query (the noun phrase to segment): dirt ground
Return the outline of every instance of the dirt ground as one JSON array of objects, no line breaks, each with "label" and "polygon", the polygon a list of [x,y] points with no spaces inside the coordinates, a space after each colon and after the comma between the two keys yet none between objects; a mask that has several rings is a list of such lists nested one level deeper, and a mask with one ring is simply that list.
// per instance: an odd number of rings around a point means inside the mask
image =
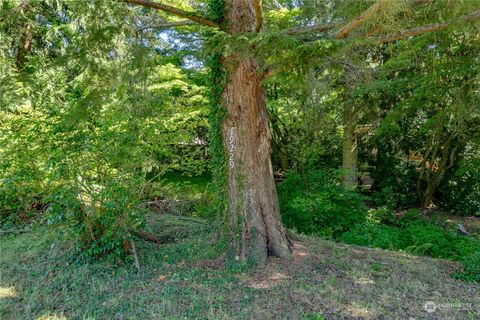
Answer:
[{"label": "dirt ground", "polygon": [[21,234],[0,237],[0,319],[68,320],[73,319],[281,319],[362,319],[409,320],[432,319],[447,320],[480,319],[480,286],[453,278],[452,274],[461,269],[460,265],[451,261],[415,256],[404,253],[341,244],[312,237],[299,237],[295,245],[293,261],[282,261],[272,257],[264,270],[238,269],[215,248],[215,232],[205,224],[162,216],[151,220],[151,231],[175,241],[169,244],[137,243],[141,270],[136,269],[131,261],[121,263],[104,260],[91,261],[80,259],[72,251],[72,243],[40,228]]},{"label": "dirt ground", "polygon": [[[377,249],[356,247],[310,238],[295,245],[295,257],[292,263],[286,263],[272,258],[267,269],[241,278],[242,283],[246,286],[256,289],[255,301],[259,306],[264,305],[269,307],[256,309],[257,314],[255,318],[267,318],[276,319],[283,318],[298,319],[310,314],[312,319],[322,319],[314,316],[321,315],[327,319],[480,319],[480,286],[453,279],[450,275],[461,268],[458,264],[450,261],[416,256]],[[303,314],[295,314],[294,308],[298,305],[303,306]]]}]

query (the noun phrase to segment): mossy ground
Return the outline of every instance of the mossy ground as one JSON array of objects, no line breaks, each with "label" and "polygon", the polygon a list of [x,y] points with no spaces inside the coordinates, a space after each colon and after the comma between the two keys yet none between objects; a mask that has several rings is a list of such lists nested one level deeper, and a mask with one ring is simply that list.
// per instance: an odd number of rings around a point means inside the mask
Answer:
[{"label": "mossy ground", "polygon": [[[310,237],[303,237],[295,245],[294,261],[286,262],[271,258],[266,269],[248,271],[225,260],[219,250],[215,228],[205,221],[180,220],[176,217],[162,214],[151,214],[148,228],[158,235],[167,235],[175,242],[162,245],[137,241],[141,267],[138,272],[130,261],[121,263],[110,260],[88,261],[73,253],[71,241],[50,233],[43,227],[37,227],[24,234],[1,236],[0,241],[1,258],[0,301],[0,319],[476,319],[480,318],[480,286],[450,277],[461,266],[450,261],[415,256],[396,252],[345,245]],[[429,301],[435,302],[437,309],[431,313],[424,311],[424,304]]]}]

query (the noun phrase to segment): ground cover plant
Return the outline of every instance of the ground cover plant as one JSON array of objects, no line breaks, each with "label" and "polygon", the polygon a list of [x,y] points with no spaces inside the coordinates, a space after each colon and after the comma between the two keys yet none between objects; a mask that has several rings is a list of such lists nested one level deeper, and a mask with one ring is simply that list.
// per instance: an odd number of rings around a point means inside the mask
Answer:
[{"label": "ground cover plant", "polygon": [[90,1],[44,0],[1,0],[0,9],[0,317],[15,319],[247,318],[324,319],[474,319],[479,317],[480,245],[480,3],[476,1],[411,0],[102,0]]}]

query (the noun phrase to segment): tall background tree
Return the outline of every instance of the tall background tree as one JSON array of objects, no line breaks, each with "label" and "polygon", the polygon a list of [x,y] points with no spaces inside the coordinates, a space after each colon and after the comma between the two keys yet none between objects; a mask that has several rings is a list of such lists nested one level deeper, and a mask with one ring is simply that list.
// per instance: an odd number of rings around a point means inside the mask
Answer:
[{"label": "tall background tree", "polygon": [[[91,3],[11,0],[2,3],[2,46],[2,93],[3,121],[8,124],[2,137],[3,173],[10,178],[2,180],[2,192],[16,201],[5,201],[7,206],[27,207],[36,201],[59,214],[55,219],[76,227],[87,248],[99,243],[103,251],[118,248],[142,228],[143,220],[138,204],[150,187],[149,180],[172,168],[202,172],[205,168],[203,150],[206,139],[206,86],[204,62],[208,59],[214,85],[209,104],[221,104],[210,118],[211,130],[209,151],[215,149],[212,136],[222,137],[221,146],[216,145],[216,170],[227,193],[227,217],[235,257],[263,266],[269,254],[288,259],[291,255],[291,243],[282,224],[273,174],[277,167],[302,171],[304,189],[310,188],[307,171],[328,163],[333,167],[342,166],[344,186],[354,188],[361,162],[377,163],[376,175],[380,178],[382,159],[392,160],[415,151],[422,153],[416,189],[421,203],[428,206],[434,192],[454,167],[462,148],[469,151],[474,143],[464,140],[462,147],[454,147],[457,142],[469,136],[466,131],[472,124],[457,97],[468,96],[465,102],[471,107],[478,93],[476,69],[456,71],[433,79],[446,90],[449,82],[459,88],[464,81],[470,85],[449,92],[448,98],[427,102],[408,80],[418,73],[426,77],[417,81],[433,93],[431,70],[425,62],[450,68],[455,64],[447,52],[459,46],[467,49],[469,64],[474,60],[477,33],[473,32],[480,16],[475,2],[453,4],[447,8],[444,3],[435,1],[264,1],[173,1],[169,4],[146,0],[100,1]],[[421,146],[399,148],[388,133],[398,122],[406,140],[411,135],[432,143]],[[360,141],[358,130],[361,125],[378,129],[374,139]],[[22,141],[32,141],[31,150],[11,156]],[[434,56],[428,46],[448,48],[439,60]],[[397,79],[404,85],[399,95],[377,88],[395,88]],[[24,194],[23,181],[30,181],[29,201]],[[451,34],[441,47],[434,37]],[[413,119],[418,125],[415,129],[405,126]],[[374,188],[381,188],[382,179],[375,179]],[[270,159],[273,144],[274,165]],[[116,239],[112,247],[109,236]]]},{"label": "tall background tree", "polygon": [[[187,11],[160,3],[141,0],[121,0],[124,2],[155,9],[178,16],[209,27],[218,28],[227,33],[231,40],[237,42],[235,46],[239,52],[223,50],[222,62],[227,75],[222,100],[226,113],[222,128],[224,144],[229,158],[228,169],[228,191],[229,199],[228,208],[234,230],[238,227],[240,234],[237,235],[239,244],[238,250],[240,258],[254,261],[260,265],[264,265],[268,253],[287,259],[291,254],[290,244],[281,222],[270,157],[270,136],[264,90],[262,79],[276,72],[273,68],[264,66],[265,63],[257,47],[264,40],[261,36],[264,15],[261,1],[247,1],[233,0],[225,1],[223,19],[210,20],[198,13]],[[366,26],[368,35],[360,37],[372,38],[373,42],[384,43],[420,34],[448,28],[453,22],[438,23],[378,36],[389,27],[382,29],[382,25],[366,23],[371,21],[376,22],[381,19],[394,19],[408,11],[406,8],[423,5],[429,1],[400,2],[392,1],[377,1],[356,17],[335,31],[333,38],[337,40],[344,39]],[[346,126],[345,148],[349,148],[352,152],[344,152],[346,171],[350,171],[347,175],[348,185],[354,184],[351,171],[355,172],[354,162],[349,158],[354,151],[355,147],[350,116],[356,113],[347,108],[344,114]],[[325,31],[336,28],[332,20],[327,24],[311,25],[283,31],[284,34],[292,35],[308,31]],[[467,16],[462,16],[460,20],[469,21],[478,19],[480,15],[476,12]],[[312,52],[307,52],[305,57],[300,56],[304,62],[316,57]],[[341,17],[340,22],[346,18],[338,10]],[[332,18],[326,15],[326,20]]]}]

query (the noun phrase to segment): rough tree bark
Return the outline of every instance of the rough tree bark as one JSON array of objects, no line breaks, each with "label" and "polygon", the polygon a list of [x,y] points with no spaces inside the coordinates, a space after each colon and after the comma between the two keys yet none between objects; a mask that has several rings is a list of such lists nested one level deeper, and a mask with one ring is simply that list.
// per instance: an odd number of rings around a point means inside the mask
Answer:
[{"label": "rough tree bark", "polygon": [[[273,171],[270,156],[271,151],[270,142],[271,138],[268,124],[269,120],[264,97],[264,89],[261,82],[261,64],[252,57],[245,58],[225,57],[225,68],[227,72],[227,81],[222,102],[228,111],[223,126],[223,137],[228,156],[228,178],[229,208],[232,219],[233,228],[238,231],[238,254],[240,258],[255,262],[259,266],[264,265],[269,254],[288,259],[291,255],[290,242],[281,222],[277,195],[273,177]],[[227,0],[226,5],[226,16],[230,33],[235,34],[246,32],[255,32],[257,27],[254,4],[250,1],[238,0]]]},{"label": "rough tree bark", "polygon": [[[264,90],[260,80],[277,73],[272,67],[262,68],[260,62],[252,57],[231,57],[224,58],[227,80],[223,98],[227,114],[223,127],[223,135],[225,146],[228,152],[228,180],[229,202],[234,228],[238,227],[239,247],[239,256],[244,259],[252,259],[260,266],[265,264],[268,253],[283,258],[291,258],[290,242],[281,223],[277,197],[270,158],[270,134],[268,124],[268,116],[264,99]],[[232,34],[260,31],[262,24],[261,2],[257,0],[225,0],[227,31]],[[188,19],[202,25],[214,28],[223,28],[219,24],[198,14],[153,1],[145,0],[116,0],[118,1],[156,9],[180,17]],[[398,33],[393,37],[388,35],[376,40],[379,42],[385,42],[439,29],[438,27],[426,26]],[[337,24],[329,24],[284,30],[288,35],[304,32],[323,31],[335,28]],[[345,37],[371,15],[366,13],[367,18],[359,17],[342,29],[340,39]],[[465,21],[477,20],[480,16],[477,11],[472,15],[458,18]],[[450,27],[453,23],[444,23],[441,28]]]}]

